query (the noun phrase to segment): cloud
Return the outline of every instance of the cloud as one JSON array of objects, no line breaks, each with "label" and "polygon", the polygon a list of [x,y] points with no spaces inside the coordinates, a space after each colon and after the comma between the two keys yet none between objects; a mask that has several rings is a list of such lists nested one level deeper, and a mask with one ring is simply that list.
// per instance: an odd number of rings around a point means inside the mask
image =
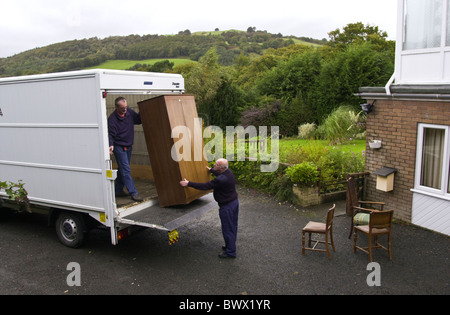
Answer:
[{"label": "cloud", "polygon": [[333,30],[358,21],[374,24],[387,31],[392,39],[395,37],[396,13],[396,1],[390,0],[341,0],[294,1],[290,0],[244,0],[213,1],[201,0],[174,0],[168,1],[130,0],[124,1],[120,0],[15,0],[2,3],[2,19],[0,19],[0,57],[5,57],[26,50],[68,40],[96,37],[103,38],[116,35],[145,34],[175,34],[182,30],[201,31],[213,30],[217,27],[222,30],[233,29],[245,30],[250,26],[273,33],[281,33],[285,35],[306,36],[320,39],[328,37],[327,33]]}]

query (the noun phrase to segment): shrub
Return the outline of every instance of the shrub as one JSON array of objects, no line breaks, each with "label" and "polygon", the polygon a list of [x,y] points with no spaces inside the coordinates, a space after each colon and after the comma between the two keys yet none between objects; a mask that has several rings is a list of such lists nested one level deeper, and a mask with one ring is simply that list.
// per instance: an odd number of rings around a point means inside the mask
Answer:
[{"label": "shrub", "polygon": [[365,161],[364,156],[359,156],[352,152],[344,152],[338,149],[332,150],[319,161],[317,165],[321,168],[321,181],[331,182],[334,181],[341,181],[346,179],[347,174],[360,172],[364,171],[365,167]]},{"label": "shrub", "polygon": [[25,184],[21,181],[23,180],[19,180],[18,183],[9,182],[5,181],[0,181],[0,192],[3,188],[4,189],[10,200],[14,200],[21,206],[20,210],[21,212],[24,208],[27,212],[31,212],[29,205],[28,193],[25,189],[24,186]]},{"label": "shrub", "polygon": [[265,104],[260,107],[254,106],[242,112],[242,115],[240,120],[240,124],[245,127],[252,125],[257,127],[262,126],[270,126],[273,119],[282,108],[282,102],[278,100],[272,100],[269,104]]},{"label": "shrub", "polygon": [[356,137],[354,136],[364,131],[360,128],[359,120],[360,114],[356,115],[354,111],[353,106],[341,106],[330,114],[323,123],[317,130],[318,135],[323,139],[329,140],[331,144],[345,143],[351,138]]},{"label": "shrub", "polygon": [[277,171],[270,173],[261,173],[261,161],[237,161],[233,162],[229,161],[229,166],[238,182],[245,186],[255,188],[274,195],[280,200],[287,201],[292,201],[292,183],[289,178],[285,173],[287,166],[280,164]]},{"label": "shrub", "polygon": [[313,123],[306,123],[298,127],[298,137],[301,139],[310,139],[314,137],[314,134],[317,126]]},{"label": "shrub", "polygon": [[303,163],[295,165],[286,169],[286,173],[289,178],[292,182],[300,185],[301,186],[310,186],[316,184],[319,179],[319,172],[317,167],[314,163],[310,162],[303,162]]},{"label": "shrub", "polygon": [[320,159],[327,154],[329,150],[327,146],[325,146],[317,141],[311,141],[304,145],[299,145],[296,147],[288,149],[286,153],[284,158],[288,163],[293,164],[299,164],[306,161],[315,163],[317,165]]}]

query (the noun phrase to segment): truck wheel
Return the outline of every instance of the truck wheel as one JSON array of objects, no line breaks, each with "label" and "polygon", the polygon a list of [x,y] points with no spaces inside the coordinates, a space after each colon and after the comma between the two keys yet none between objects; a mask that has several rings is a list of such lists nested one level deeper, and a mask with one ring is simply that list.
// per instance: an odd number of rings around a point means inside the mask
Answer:
[{"label": "truck wheel", "polygon": [[16,211],[13,210],[8,208],[4,208],[0,206],[0,221],[4,221],[8,220],[13,217],[16,212]]},{"label": "truck wheel", "polygon": [[58,217],[56,221],[56,232],[61,243],[71,248],[76,248],[81,247],[86,237],[86,224],[83,215],[77,213],[67,212],[61,212]]}]

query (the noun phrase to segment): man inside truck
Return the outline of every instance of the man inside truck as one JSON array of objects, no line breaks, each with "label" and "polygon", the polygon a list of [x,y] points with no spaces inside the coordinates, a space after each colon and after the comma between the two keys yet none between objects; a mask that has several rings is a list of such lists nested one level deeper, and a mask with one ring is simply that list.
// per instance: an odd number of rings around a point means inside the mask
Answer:
[{"label": "man inside truck", "polygon": [[[134,201],[139,202],[143,200],[138,193],[131,175],[130,163],[132,150],[132,146],[134,142],[134,125],[142,124],[140,114],[127,107],[127,100],[123,97],[118,97],[115,101],[115,111],[108,117],[109,147],[110,154],[114,154],[118,167],[118,171],[117,178],[115,182],[115,193],[117,197],[126,196],[130,196]],[[123,191],[124,187],[127,187],[128,195]]]},{"label": "man inside truck", "polygon": [[213,195],[215,200],[219,205],[219,216],[221,221],[222,231],[225,243],[225,246],[222,247],[223,253],[219,254],[219,258],[236,258],[236,245],[238,225],[239,204],[237,191],[235,185],[235,179],[233,173],[228,168],[228,160],[221,158],[216,161],[213,168],[206,167],[212,174],[216,176],[213,180],[206,183],[197,183],[191,182],[185,179],[179,183],[184,187],[191,187],[200,190],[207,190],[214,189]]}]

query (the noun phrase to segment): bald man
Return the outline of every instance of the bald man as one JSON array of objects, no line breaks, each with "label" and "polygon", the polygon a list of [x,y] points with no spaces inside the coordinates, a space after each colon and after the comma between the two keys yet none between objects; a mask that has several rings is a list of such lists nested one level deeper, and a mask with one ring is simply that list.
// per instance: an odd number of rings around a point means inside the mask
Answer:
[{"label": "bald man", "polygon": [[199,183],[191,182],[186,179],[180,182],[180,185],[184,187],[191,187],[200,190],[214,190],[213,194],[214,198],[219,205],[219,216],[221,221],[222,231],[225,243],[225,246],[222,247],[223,253],[219,254],[219,258],[236,258],[236,246],[238,223],[239,204],[237,192],[235,186],[235,179],[233,173],[228,168],[228,161],[225,159],[218,159],[213,168],[207,167],[207,168],[215,177],[213,180],[206,183]]}]

